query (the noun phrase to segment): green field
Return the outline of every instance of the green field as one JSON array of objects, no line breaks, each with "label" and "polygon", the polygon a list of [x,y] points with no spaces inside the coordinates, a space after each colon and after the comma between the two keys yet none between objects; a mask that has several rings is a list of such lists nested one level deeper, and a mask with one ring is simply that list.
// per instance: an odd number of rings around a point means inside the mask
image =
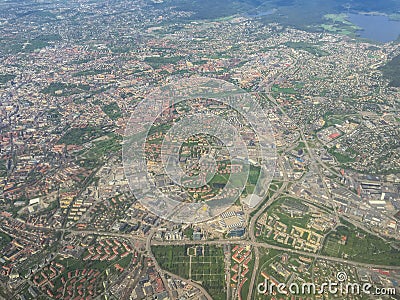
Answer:
[{"label": "green field", "polygon": [[362,29],[349,21],[348,20],[348,15],[345,13],[341,13],[339,14],[328,14],[324,15],[323,19],[326,23],[321,24],[320,27],[329,32],[347,35],[354,35],[356,31]]},{"label": "green field", "polygon": [[289,42],[285,43],[286,46],[296,50],[302,50],[314,55],[318,57],[321,57],[329,55],[329,53],[321,49],[316,45],[307,43],[305,42]]},{"label": "green field", "polygon": [[4,84],[8,82],[9,81],[13,80],[16,76],[17,75],[11,74],[0,74],[0,84]]},{"label": "green field", "polygon": [[275,93],[290,94],[297,94],[297,91],[293,88],[292,87],[288,88],[282,88],[278,86],[280,85],[274,85],[271,89],[271,91]]},{"label": "green field", "polygon": [[2,232],[0,232],[0,249],[2,249],[11,241],[11,237],[6,234]]},{"label": "green field", "polygon": [[[62,37],[58,34],[46,34],[44,35],[40,35],[31,39],[21,38],[14,37],[13,43],[4,45],[4,49],[12,53],[30,53],[40,49],[44,48],[62,40]],[[48,13],[43,11],[42,13],[46,14]]]},{"label": "green field", "polygon": [[53,82],[45,88],[41,90],[42,93],[47,94],[54,96],[68,96],[85,92],[89,91],[90,87],[89,85],[79,84],[80,85],[67,83],[59,82]]},{"label": "green field", "polygon": [[119,136],[114,134],[109,134],[103,139],[98,141],[94,141],[92,147],[86,152],[82,156],[85,160],[84,167],[88,167],[90,168],[95,167],[105,160],[111,154],[116,153],[122,149],[121,143],[123,139]]},{"label": "green field", "polygon": [[343,121],[343,116],[333,115],[332,115],[328,113],[324,115],[324,122],[325,120],[324,128],[337,125],[342,125],[345,121],[344,119]]},{"label": "green field", "polygon": [[105,105],[102,108],[103,112],[112,120],[116,120],[122,117],[122,113],[120,108],[116,102],[112,102],[112,103]]},{"label": "green field", "polygon": [[61,138],[58,142],[58,144],[62,144],[64,143],[68,145],[82,145],[85,143],[102,136],[108,133],[109,129],[98,127],[89,126],[82,128],[77,128],[79,127],[72,128],[63,136]]},{"label": "green field", "polygon": [[171,64],[175,64],[179,62],[179,61],[183,59],[184,58],[180,56],[174,57],[161,57],[163,56],[158,57],[154,56],[156,57],[146,57],[144,61],[148,64],[154,68],[158,68],[164,65]]},{"label": "green field", "polygon": [[[224,263],[224,258],[223,249],[220,247],[204,245],[204,249],[204,256],[192,256],[192,260],[187,254],[187,249],[194,246],[157,246],[151,247],[155,257],[159,263],[160,267],[183,278],[191,279],[202,284],[202,285],[215,300],[219,300],[226,299]],[[203,247],[199,245],[198,247]]]},{"label": "green field", "polygon": [[[325,255],[333,256],[361,262],[385,265],[400,265],[400,251],[393,249],[389,243],[378,237],[368,233],[352,225],[347,223],[346,226],[341,226],[327,236],[322,252]],[[348,238],[344,245],[339,243],[339,242],[344,236]]]},{"label": "green field", "polygon": [[90,76],[96,75],[100,74],[109,73],[112,71],[108,69],[92,69],[90,70],[86,70],[77,72],[71,76],[73,76],[73,77]]},{"label": "green field", "polygon": [[330,154],[335,157],[337,161],[341,164],[345,164],[354,162],[355,160],[355,159],[346,154],[343,154],[339,152],[334,150],[334,148],[332,148],[328,150],[329,154]]},{"label": "green field", "polygon": [[7,172],[7,161],[2,159],[0,159],[0,177],[6,176]]},{"label": "green field", "polygon": [[299,142],[298,146],[293,150],[298,150],[296,151],[301,150],[305,150],[306,146],[304,142]]}]

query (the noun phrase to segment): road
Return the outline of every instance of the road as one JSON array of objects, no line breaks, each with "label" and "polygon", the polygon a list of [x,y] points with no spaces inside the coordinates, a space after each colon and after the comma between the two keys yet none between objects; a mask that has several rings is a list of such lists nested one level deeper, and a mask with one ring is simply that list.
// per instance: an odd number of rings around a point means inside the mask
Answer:
[{"label": "road", "polygon": [[[163,272],[171,277],[174,277],[181,280],[182,281],[190,283],[191,285],[200,290],[207,299],[208,300],[213,300],[213,299],[205,289],[199,284],[192,280],[189,280],[181,277],[175,274],[171,273],[167,271],[165,271]],[[175,298],[170,298],[173,299]]]},{"label": "road", "polygon": [[227,296],[226,300],[231,300],[231,291],[230,287],[231,279],[231,247],[230,245],[226,245],[228,246],[227,249],[228,249],[226,253],[224,253],[225,259],[226,275],[227,273],[226,280]]},{"label": "road", "polygon": [[[258,242],[254,242],[243,240],[218,240],[214,241],[187,241],[165,242],[155,242],[151,245],[165,246],[178,245],[196,245],[200,244],[205,245],[222,245],[226,244],[233,245],[244,245],[242,246],[250,245],[261,248],[278,250],[319,259],[355,266],[374,269],[400,270],[400,266],[381,265],[364,263],[347,260],[340,258],[322,255],[288,248],[269,244]],[[256,268],[253,269],[256,270]]]},{"label": "road", "polygon": [[[254,288],[255,281],[257,277],[260,258],[259,251],[259,247],[265,247],[266,244],[258,244],[254,235],[255,231],[255,225],[258,219],[268,206],[272,204],[274,200],[278,198],[283,192],[286,188],[288,184],[288,180],[286,172],[284,171],[284,180],[283,184],[279,190],[263,205],[253,217],[250,222],[249,227],[249,232],[251,243],[254,247],[255,257],[255,264],[250,283],[249,291],[247,299],[250,300],[252,299],[252,295]],[[271,94],[271,90],[272,84],[282,76],[282,74],[278,74],[276,78],[273,80],[268,81],[264,78],[267,82],[264,88],[265,88],[264,92],[266,93],[267,99],[277,107],[285,117],[289,120],[291,119]],[[301,140],[305,145],[308,153],[312,162],[316,162],[316,159],[311,151],[302,129],[298,127],[301,139]],[[319,167],[316,166],[326,191],[329,196],[330,194],[325,181],[323,179],[323,175]],[[339,218],[337,210],[334,204],[332,204],[335,212],[335,216],[338,224]],[[277,248],[276,247],[268,244],[269,248],[274,248],[280,250],[284,250],[290,252],[288,249],[280,247]],[[311,256],[306,252],[302,252],[301,254]],[[292,67],[296,67],[297,62],[296,60]],[[282,170],[285,170],[283,167]]]},{"label": "road", "polygon": [[[247,299],[251,300],[255,281],[258,273],[257,271],[259,266],[260,256],[259,251],[256,240],[255,233],[255,226],[258,219],[265,210],[267,208],[281,195],[286,188],[288,184],[287,176],[286,172],[282,172],[284,173],[284,181],[282,185],[266,203],[260,207],[255,215],[251,218],[248,229],[249,235],[251,242],[251,244],[254,248],[255,259],[254,268],[251,278],[249,286],[249,291]],[[278,165],[280,165],[280,162],[278,158]]]},{"label": "road", "polygon": [[173,299],[172,291],[168,284],[168,283],[164,275],[165,271],[162,270],[153,254],[151,250],[151,241],[153,237],[157,230],[158,229],[152,229],[149,234],[146,241],[146,249],[148,257],[149,257],[153,260],[155,268],[155,269],[159,274],[162,280],[164,286],[169,295],[170,299]]}]

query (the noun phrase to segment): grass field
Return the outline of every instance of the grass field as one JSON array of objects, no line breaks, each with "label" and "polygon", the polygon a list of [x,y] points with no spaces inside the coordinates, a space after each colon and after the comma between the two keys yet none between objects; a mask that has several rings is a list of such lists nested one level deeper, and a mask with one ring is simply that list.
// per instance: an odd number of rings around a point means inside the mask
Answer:
[{"label": "grass field", "polygon": [[[378,237],[368,233],[349,224],[348,226],[341,226],[337,228],[337,230],[329,234],[326,239],[322,252],[326,255],[343,258],[355,261],[385,265],[400,265],[400,251],[396,250],[390,246],[390,244]],[[345,237],[347,240],[345,244],[339,243]]]},{"label": "grass field", "polygon": [[339,14],[327,14],[323,17],[323,21],[327,22],[320,25],[320,26],[326,31],[333,33],[337,33],[347,35],[354,35],[356,31],[362,29],[349,21],[348,20],[348,15],[345,13],[341,13]]},{"label": "grass field", "polygon": [[271,90],[273,90],[271,91],[275,93],[292,94],[297,94],[297,91],[293,88],[282,88],[277,85],[274,85]]},{"label": "grass field", "polygon": [[339,152],[334,150],[334,148],[332,148],[328,150],[329,154],[330,154],[335,157],[335,159],[339,162],[337,163],[344,164],[351,163],[355,161],[355,159],[345,154],[343,154]]},{"label": "grass field", "polygon": [[68,145],[82,145],[85,143],[102,136],[107,134],[109,131],[109,129],[98,127],[88,126],[84,128],[72,128],[65,134],[64,134],[58,142],[58,144],[62,144],[64,143]]},{"label": "grass field", "polygon": [[[214,299],[221,300],[226,298],[225,286],[224,259],[223,249],[220,247],[206,245],[204,248],[204,255],[192,255],[191,257],[188,255],[188,248],[194,248],[189,246],[158,246],[152,247],[152,250],[161,267],[181,277],[194,280],[202,284],[202,285],[210,294]],[[200,248],[204,246],[196,246]]]},{"label": "grass field", "polygon": [[5,160],[0,159],[0,177],[6,176],[7,172],[7,161]]},{"label": "grass field", "polygon": [[77,72],[71,76],[75,77],[88,76],[92,76],[102,74],[111,72],[111,70],[107,69],[89,69],[91,70],[86,70]]},{"label": "grass field", "polygon": [[286,46],[297,50],[302,50],[314,55],[318,57],[321,57],[329,55],[329,53],[321,49],[315,45],[303,42],[289,42],[285,43]]},{"label": "grass field", "polygon": [[68,96],[85,92],[89,91],[90,87],[89,85],[79,84],[79,85],[67,83],[59,82],[53,82],[45,88],[41,90],[42,93],[47,94],[54,96]]},{"label": "grass field", "polygon": [[7,245],[11,240],[11,237],[6,234],[2,232],[0,232],[0,249],[1,249]]},{"label": "grass field", "polygon": [[0,74],[0,84],[4,84],[8,82],[9,81],[13,80],[16,76],[17,75],[11,74]]},{"label": "grass field", "polygon": [[154,56],[155,57],[147,57],[145,58],[145,62],[154,68],[158,68],[164,65],[171,64],[175,64],[184,58],[180,56],[174,57],[161,57],[163,56],[158,57]]},{"label": "grass field", "polygon": [[112,102],[102,107],[103,112],[112,120],[116,120],[123,116],[121,110],[116,102]]}]

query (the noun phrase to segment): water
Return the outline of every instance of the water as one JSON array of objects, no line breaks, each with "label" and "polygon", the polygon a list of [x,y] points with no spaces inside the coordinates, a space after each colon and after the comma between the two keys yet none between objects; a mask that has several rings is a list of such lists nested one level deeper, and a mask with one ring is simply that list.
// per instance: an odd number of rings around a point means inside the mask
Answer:
[{"label": "water", "polygon": [[269,9],[271,10],[256,12],[258,13],[253,13],[247,14],[248,17],[255,18],[264,16],[271,15],[277,12],[277,9]]},{"label": "water", "polygon": [[395,40],[399,37],[400,33],[400,22],[391,20],[387,16],[381,15],[371,15],[357,14],[351,13],[348,20],[358,26],[364,29],[358,32],[361,37],[380,42],[390,42]]}]

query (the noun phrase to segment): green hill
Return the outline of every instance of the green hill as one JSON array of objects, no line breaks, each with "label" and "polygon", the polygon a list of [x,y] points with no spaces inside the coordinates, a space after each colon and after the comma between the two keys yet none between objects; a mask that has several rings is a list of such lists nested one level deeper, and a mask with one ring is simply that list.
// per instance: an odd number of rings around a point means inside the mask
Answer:
[{"label": "green hill", "polygon": [[389,85],[393,87],[400,87],[400,55],[399,55],[395,57],[384,66],[379,69],[382,71],[384,77],[390,81]]}]

